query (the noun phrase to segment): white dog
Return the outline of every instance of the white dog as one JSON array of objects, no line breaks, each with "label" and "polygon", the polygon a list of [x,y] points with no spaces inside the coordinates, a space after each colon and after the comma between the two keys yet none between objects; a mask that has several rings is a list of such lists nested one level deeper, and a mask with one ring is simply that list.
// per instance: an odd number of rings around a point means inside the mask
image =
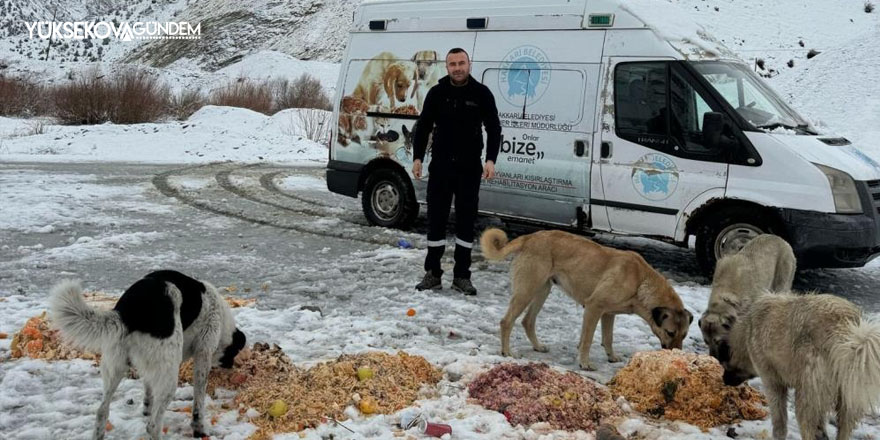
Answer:
[{"label": "white dog", "polygon": [[416,105],[419,110],[423,109],[424,100],[429,90],[438,83],[442,75],[442,67],[440,65],[436,51],[430,50],[423,50],[415,53],[412,59],[416,66],[414,78],[414,84],[410,96],[416,100]]},{"label": "white dog", "polygon": [[213,286],[174,271],[158,271],[149,274],[126,290],[111,311],[95,310],[84,301],[79,283],[75,281],[63,281],[53,288],[50,299],[51,321],[60,329],[62,336],[80,348],[102,354],[101,371],[104,387],[103,401],[98,410],[93,439],[103,439],[112,395],[132,365],[143,379],[145,388],[144,415],[148,417],[147,432],[152,440],[159,439],[165,410],[172,398],[177,385],[179,367],[182,361],[193,357],[194,401],[192,415],[193,437],[200,438],[206,436],[204,422],[204,399],[209,371],[214,364],[231,369],[236,354],[245,346],[245,335],[236,327],[228,305]]}]

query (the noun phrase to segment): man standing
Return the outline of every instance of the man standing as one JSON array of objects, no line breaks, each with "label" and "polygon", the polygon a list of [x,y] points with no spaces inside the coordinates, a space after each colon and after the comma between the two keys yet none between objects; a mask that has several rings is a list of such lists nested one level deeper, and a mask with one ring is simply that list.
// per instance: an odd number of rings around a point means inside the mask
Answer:
[{"label": "man standing", "polygon": [[[474,224],[478,207],[478,196],[481,178],[490,179],[495,175],[494,165],[500,146],[501,128],[494,97],[489,89],[470,76],[470,61],[467,53],[460,47],[449,51],[446,57],[447,76],[439,80],[438,84],[429,90],[415,130],[413,172],[415,179],[422,177],[422,161],[425,155],[429,135],[433,132],[432,154],[427,192],[428,248],[424,266],[426,273],[422,281],[416,285],[417,290],[441,289],[441,261],[446,245],[446,226],[453,197],[455,201],[456,225],[456,239],[453,289],[474,296],[477,292],[470,280],[471,253],[474,239]],[[482,147],[482,125],[487,131],[487,149],[485,166],[481,163]]]}]

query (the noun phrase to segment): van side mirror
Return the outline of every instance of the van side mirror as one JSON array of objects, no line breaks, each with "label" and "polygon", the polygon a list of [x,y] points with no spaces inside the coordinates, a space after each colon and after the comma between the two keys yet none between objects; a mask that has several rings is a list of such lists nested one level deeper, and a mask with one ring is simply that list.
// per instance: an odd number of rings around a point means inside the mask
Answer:
[{"label": "van side mirror", "polygon": [[729,136],[732,127],[724,114],[717,112],[705,112],[703,120],[703,136],[704,144],[711,149],[716,150],[720,150],[732,148],[737,145],[737,141],[733,138]]}]

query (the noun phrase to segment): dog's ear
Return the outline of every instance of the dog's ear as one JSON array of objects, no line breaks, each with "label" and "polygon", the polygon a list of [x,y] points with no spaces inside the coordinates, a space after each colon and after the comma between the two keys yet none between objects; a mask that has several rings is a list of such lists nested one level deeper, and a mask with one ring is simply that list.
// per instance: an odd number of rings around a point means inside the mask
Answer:
[{"label": "dog's ear", "polygon": [[669,316],[668,309],[664,307],[656,307],[652,309],[652,317],[654,321],[657,326],[662,326],[662,324]]},{"label": "dog's ear", "polygon": [[219,362],[221,367],[228,369],[233,367],[234,363],[234,359],[239,352],[246,346],[246,335],[237,328],[236,328],[232,336],[232,342],[225,348],[224,353]]},{"label": "dog's ear", "polygon": [[395,88],[396,78],[399,73],[400,72],[396,69],[394,71],[388,72],[387,71],[384,80],[384,87],[387,95],[389,99],[389,102],[393,104],[396,100]]},{"label": "dog's ear", "polygon": [[432,54],[432,60],[436,61],[438,59],[438,55],[437,52],[432,50],[432,51],[429,52]]}]

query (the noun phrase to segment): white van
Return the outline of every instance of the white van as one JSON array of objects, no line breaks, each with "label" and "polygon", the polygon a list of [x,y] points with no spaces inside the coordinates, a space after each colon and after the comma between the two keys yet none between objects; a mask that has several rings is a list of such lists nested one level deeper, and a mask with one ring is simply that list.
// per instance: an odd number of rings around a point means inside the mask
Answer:
[{"label": "white van", "polygon": [[693,235],[699,265],[709,272],[718,258],[736,250],[762,231],[781,235],[795,248],[799,267],[861,267],[880,252],[880,164],[843,138],[822,136],[732,53],[698,26],[670,23],[681,16],[643,0],[506,0],[367,0],[356,11],[340,74],[326,183],[331,191],[362,199],[365,216],[375,225],[405,227],[413,221],[425,194],[426,180],[412,180],[411,134],[426,91],[445,75],[444,55],[453,47],[465,48],[472,57],[472,76],[493,90],[503,128],[503,141],[496,166],[497,177],[481,185],[480,213],[557,227],[652,237],[686,247]]}]

